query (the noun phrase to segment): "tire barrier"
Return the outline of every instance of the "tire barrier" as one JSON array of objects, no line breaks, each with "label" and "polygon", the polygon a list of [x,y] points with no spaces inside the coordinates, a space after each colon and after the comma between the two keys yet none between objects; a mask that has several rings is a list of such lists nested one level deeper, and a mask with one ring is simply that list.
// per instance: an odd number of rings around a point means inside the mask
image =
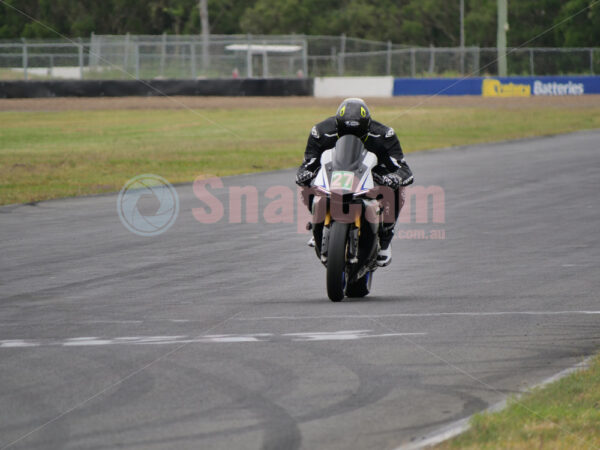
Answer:
[{"label": "tire barrier", "polygon": [[424,95],[473,95],[489,97],[570,96],[575,95],[600,94],[600,76],[541,76],[537,77],[504,77],[435,78],[350,77],[300,78],[270,78],[175,80],[66,80],[44,81],[0,81],[0,98],[81,97],[162,96],[305,96],[326,97],[382,97]]},{"label": "tire barrier", "polygon": [[245,79],[213,79],[191,80],[150,80],[146,81],[130,80],[68,80],[46,81],[10,81],[0,82],[0,98],[31,98],[54,97],[110,97],[133,96],[159,96],[163,95],[172,96],[312,96],[314,83],[312,78],[293,79],[279,78],[258,79],[254,77]]}]

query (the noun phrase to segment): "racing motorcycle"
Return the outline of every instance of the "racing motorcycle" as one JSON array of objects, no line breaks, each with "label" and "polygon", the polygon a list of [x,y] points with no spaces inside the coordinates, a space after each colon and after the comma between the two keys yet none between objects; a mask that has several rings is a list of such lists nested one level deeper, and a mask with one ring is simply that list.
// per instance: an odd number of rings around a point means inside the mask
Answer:
[{"label": "racing motorcycle", "polygon": [[345,135],[336,142],[336,147],[321,154],[321,167],[312,183],[311,194],[312,221],[309,226],[313,233],[316,254],[326,268],[326,280],[328,297],[335,302],[341,301],[344,297],[364,297],[370,292],[374,272],[377,268],[376,258],[380,248],[379,241],[379,230],[383,223],[384,201],[381,188],[374,185],[372,170],[377,164],[377,156],[366,150],[360,139],[352,135]]}]

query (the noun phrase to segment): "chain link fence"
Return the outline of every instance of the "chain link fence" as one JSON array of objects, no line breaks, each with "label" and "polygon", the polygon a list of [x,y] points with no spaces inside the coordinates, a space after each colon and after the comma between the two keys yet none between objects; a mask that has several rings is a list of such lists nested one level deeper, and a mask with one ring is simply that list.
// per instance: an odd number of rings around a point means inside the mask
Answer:
[{"label": "chain link fence", "polygon": [[[497,75],[497,49],[476,47],[456,48],[414,47],[342,36],[270,35],[213,35],[205,42],[200,35],[177,36],[164,34],[157,36],[127,35],[123,36],[93,35],[89,38],[70,41],[62,40],[36,40],[0,41],[0,80],[37,79],[151,79],[170,78],[181,79],[247,77],[366,76],[390,75],[400,77],[412,77]],[[508,75],[580,75],[600,73],[600,48],[508,48]]]}]

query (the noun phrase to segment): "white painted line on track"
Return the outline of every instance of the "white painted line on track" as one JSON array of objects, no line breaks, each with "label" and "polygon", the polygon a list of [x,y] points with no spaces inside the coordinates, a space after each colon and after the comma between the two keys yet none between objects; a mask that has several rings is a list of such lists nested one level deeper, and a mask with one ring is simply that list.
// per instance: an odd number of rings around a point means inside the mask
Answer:
[{"label": "white painted line on track", "polygon": [[36,346],[36,345],[30,342],[28,342],[24,340],[13,340],[9,341],[0,341],[0,347],[13,348],[32,347]]},{"label": "white painted line on track", "polygon": [[291,333],[284,334],[283,336],[292,336],[294,341],[320,341],[343,340],[352,340],[368,338],[393,337],[402,336],[424,335],[427,333],[392,333],[369,335],[370,330],[358,330],[356,331],[321,332]]},{"label": "white painted line on track", "polygon": [[600,315],[600,310],[584,310],[580,311],[508,311],[486,312],[450,312],[428,313],[394,313],[378,315],[377,314],[367,315],[330,315],[308,316],[275,316],[253,317],[241,317],[234,319],[240,321],[280,320],[303,320],[326,319],[367,319],[397,317],[446,317],[450,316],[481,317],[488,317],[514,315],[532,316],[555,315]]},{"label": "white painted line on track", "polygon": [[[451,423],[440,428],[439,429],[419,438],[412,442],[399,446],[394,450],[417,450],[433,446],[452,438],[467,431],[470,427],[470,422],[474,415],[470,416]],[[579,370],[587,368],[593,357],[592,355],[583,361],[575,365],[549,377],[536,384],[525,389],[516,399],[520,398],[532,389],[543,387],[559,380]],[[501,411],[508,406],[507,397],[482,411],[492,413]]]},{"label": "white painted line on track", "polygon": [[144,322],[141,320],[86,320],[88,321],[83,321],[80,323],[95,324],[140,324]]},{"label": "white painted line on track", "polygon": [[79,337],[63,339],[16,339],[0,340],[0,348],[62,347],[78,347],[124,345],[158,345],[200,343],[241,343],[272,342],[278,340],[300,342],[353,340],[407,336],[419,336],[424,335],[428,333],[395,333],[375,334],[370,330],[342,330],[333,332],[313,332],[280,334],[264,333],[206,335],[194,337],[185,335],[173,336],[149,336],[105,337]]},{"label": "white painted line on track", "polygon": [[[600,315],[600,310],[576,310],[574,311],[506,311],[484,312],[450,312],[428,313],[402,313],[358,315],[345,314],[339,315],[299,316],[275,316],[253,317],[240,317],[233,320],[241,321],[280,320],[303,320],[326,319],[372,319],[392,317],[445,317],[449,316],[482,317],[488,317],[514,315],[532,316],[555,315]],[[156,318],[157,319],[139,320],[97,320],[74,322],[24,322],[20,323],[10,322],[0,322],[0,327],[16,327],[46,325],[44,326],[65,325],[76,325],[99,324],[115,325],[126,324],[136,324],[168,322],[175,323],[192,323],[201,322],[201,320],[186,319]]]},{"label": "white painted line on track", "polygon": [[135,320],[83,320],[75,322],[63,321],[50,321],[38,322],[28,321],[16,322],[0,321],[0,327],[10,327],[39,326],[76,326],[93,325],[97,324],[102,325],[134,325],[152,323],[168,322],[173,323],[178,323],[201,322],[201,320],[180,319],[162,318],[155,318],[157,319]]}]

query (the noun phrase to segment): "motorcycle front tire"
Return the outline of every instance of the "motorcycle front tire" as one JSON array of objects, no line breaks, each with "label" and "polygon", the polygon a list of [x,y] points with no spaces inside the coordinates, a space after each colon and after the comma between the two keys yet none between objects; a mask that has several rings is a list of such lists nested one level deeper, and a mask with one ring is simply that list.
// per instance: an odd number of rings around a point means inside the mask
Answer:
[{"label": "motorcycle front tire", "polygon": [[346,275],[345,271],[346,261],[346,252],[349,224],[338,222],[332,222],[329,238],[327,260],[327,293],[331,301],[338,302],[344,298],[344,293],[346,285]]}]

